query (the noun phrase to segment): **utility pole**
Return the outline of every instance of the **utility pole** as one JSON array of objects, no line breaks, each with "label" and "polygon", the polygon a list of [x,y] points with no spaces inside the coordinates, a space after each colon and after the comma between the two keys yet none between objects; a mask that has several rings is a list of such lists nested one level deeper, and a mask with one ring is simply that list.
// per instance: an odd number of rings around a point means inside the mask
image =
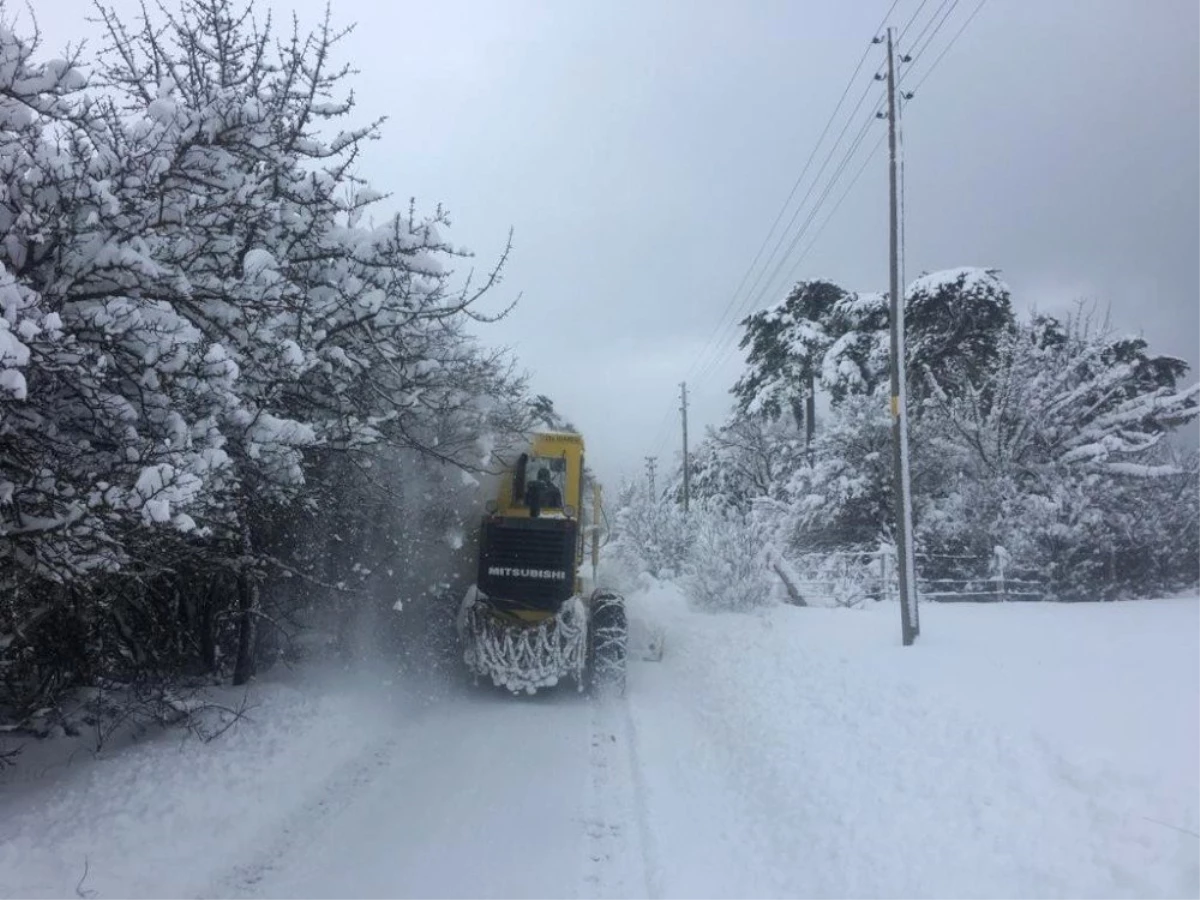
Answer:
[{"label": "utility pole", "polygon": [[909,467],[904,331],[904,304],[899,283],[896,113],[895,73],[892,32],[889,26],[887,40],[887,92],[889,139],[890,237],[890,373],[894,482],[896,507],[898,566],[903,645],[910,646],[919,632],[918,626],[915,569],[912,545],[911,481]]},{"label": "utility pole", "polygon": [[655,483],[655,478],[656,456],[647,456],[645,458],[647,469],[649,492],[652,501],[656,500]]},{"label": "utility pole", "polygon": [[682,441],[683,445],[683,504],[685,512],[688,512],[690,495],[690,472],[687,427],[687,413],[688,407],[686,382],[681,382]]}]

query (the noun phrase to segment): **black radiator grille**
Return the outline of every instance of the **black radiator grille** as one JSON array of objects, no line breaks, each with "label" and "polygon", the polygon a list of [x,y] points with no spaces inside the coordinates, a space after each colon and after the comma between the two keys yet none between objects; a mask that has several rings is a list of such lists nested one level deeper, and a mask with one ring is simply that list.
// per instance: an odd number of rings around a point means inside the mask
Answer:
[{"label": "black radiator grille", "polygon": [[556,609],[574,590],[574,557],[576,526],[573,520],[551,519],[494,519],[484,521],[482,529],[480,563],[478,581],[480,589],[487,595],[537,609]]},{"label": "black radiator grille", "polygon": [[547,531],[530,529],[510,528],[501,526],[490,529],[489,549],[493,563],[527,566],[550,567],[560,566],[564,559],[564,550],[569,547],[570,534],[563,530]]}]

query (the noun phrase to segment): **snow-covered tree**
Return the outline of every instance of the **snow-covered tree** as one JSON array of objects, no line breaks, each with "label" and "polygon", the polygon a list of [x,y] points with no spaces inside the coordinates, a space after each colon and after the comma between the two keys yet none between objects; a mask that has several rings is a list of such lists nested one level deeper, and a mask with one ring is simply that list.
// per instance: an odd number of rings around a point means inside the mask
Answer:
[{"label": "snow-covered tree", "polygon": [[[1064,324],[1041,315],[1003,336],[997,344],[994,366],[988,376],[961,385],[956,397],[945,392],[936,376],[928,374],[930,398],[926,421],[933,430],[930,451],[944,458],[948,471],[919,529],[927,543],[951,550],[987,553],[998,543],[1023,564],[1046,571],[1059,593],[1082,594],[1102,583],[1127,585],[1114,569],[1118,544],[1145,548],[1162,536],[1155,522],[1171,519],[1194,503],[1181,486],[1189,478],[1187,467],[1168,462],[1162,442],[1173,428],[1196,418],[1200,384],[1182,388],[1177,382],[1188,367],[1177,359],[1150,356],[1142,339],[1118,338],[1080,318]],[[1146,503],[1147,496],[1160,496],[1172,495],[1170,504]]]},{"label": "snow-covered tree", "polygon": [[1014,325],[1010,291],[995,269],[964,267],[922,275],[908,285],[905,295],[906,350],[910,384],[910,402],[919,411],[920,400],[925,396],[923,372],[934,373],[945,391],[954,393],[959,385],[985,384],[999,353],[1001,344]]},{"label": "snow-covered tree", "polygon": [[834,549],[876,545],[888,532],[888,524],[892,519],[891,488],[890,421],[880,396],[848,398],[815,443],[812,464],[794,467],[783,496],[790,512],[790,527],[787,534],[788,547],[797,550]]},{"label": "snow-covered tree", "polygon": [[[81,93],[85,81],[73,60],[34,61],[36,46],[3,27],[0,31],[0,174],[4,186],[0,207],[0,288],[3,306],[0,330],[0,528],[3,534],[6,589],[13,590],[32,581],[63,584],[73,578],[120,564],[118,533],[125,521],[170,519],[170,500],[193,494],[195,483],[173,477],[166,446],[156,445],[130,425],[137,411],[112,383],[121,376],[117,361],[104,352],[105,335],[129,326],[132,314],[123,309],[105,318],[91,315],[81,325],[60,302],[53,279],[38,274],[58,270],[64,258],[64,235],[78,225],[92,228],[112,194],[90,165],[86,142],[87,128],[95,124]],[[157,322],[146,327],[141,349],[151,355],[170,339],[170,324]],[[110,248],[94,248],[115,266]]]},{"label": "snow-covered tree", "polygon": [[1133,338],[1116,339],[1078,319],[1063,325],[1049,317],[1036,317],[1030,324],[1006,333],[996,342],[994,370],[963,383],[957,397],[944,390],[940,374],[930,368],[926,374],[933,408],[941,414],[946,428],[941,443],[954,447],[969,460],[973,471],[1002,472],[1033,480],[1042,472],[1065,466],[1080,466],[1096,472],[1153,477],[1157,470],[1138,464],[1136,455],[1160,443],[1170,430],[1197,417],[1200,384],[1182,388],[1177,383],[1188,367],[1180,359],[1148,356],[1146,342]]},{"label": "snow-covered tree", "polygon": [[[854,394],[870,394],[888,381],[889,301],[886,294],[850,292],[827,281],[800,282],[782,303],[744,319],[741,346],[747,351],[747,370],[732,389],[739,411],[775,419],[788,410],[799,427],[806,421],[806,439],[812,443],[816,390],[826,391],[835,405]],[[961,268],[925,274],[913,281],[905,292],[907,356],[913,401],[918,405],[925,392],[920,373],[928,369],[940,374],[947,391],[960,382],[976,379],[992,364],[1001,334],[1013,324],[1009,290],[993,269]]]},{"label": "snow-covered tree", "polygon": [[[1194,557],[1187,536],[1195,531],[1196,475],[1186,464],[1168,461],[1165,440],[1172,430],[1195,419],[1199,386],[1183,387],[1184,362],[1151,354],[1143,339],[1115,337],[1080,318],[1064,324],[1043,315],[1016,322],[1007,288],[993,270],[953,269],[914,280],[907,295],[910,391],[910,441],[918,547],[924,577],[941,577],[949,557],[990,560],[1000,547],[1014,570],[1033,571],[1049,579],[1051,592],[1062,597],[1136,592],[1195,580]],[[758,350],[734,391],[744,412],[700,443],[692,476],[700,497],[720,497],[742,510],[752,508],[761,539],[797,562],[800,553],[873,549],[892,540],[893,511],[890,419],[887,414],[887,309],[884,295],[846,294],[823,309],[824,319],[804,325],[795,358],[772,369],[763,360],[787,358],[786,329],[763,327],[787,313],[787,305],[749,325]],[[789,426],[778,413],[785,387],[803,391],[799,365],[808,353],[819,333],[823,349],[816,384],[831,395],[830,418],[805,452],[793,438],[767,442],[765,425]]]},{"label": "snow-covered tree", "polygon": [[[236,656],[238,681],[252,675],[258,624],[268,618],[259,589],[269,574],[325,585],[319,554],[307,556],[288,537],[297,519],[338,516],[366,534],[373,510],[351,486],[384,460],[428,459],[484,472],[492,462],[477,443],[485,432],[498,444],[526,424],[524,386],[504,355],[483,350],[464,327],[498,277],[499,265],[479,285],[455,283],[453,266],[466,256],[441,237],[447,215],[388,214],[380,196],[353,174],[362,146],[378,134],[379,123],[353,124],[349,70],[333,62],[341,35],[327,20],[314,32],[277,33],[231,0],[184,0],[176,11],[147,11],[132,25],[100,6],[106,41],[88,85],[77,60],[35,62],[36,46],[0,28],[0,314],[0,561],[7,605],[0,607],[0,653],[23,654],[57,630],[59,656],[79,679],[94,665],[175,672],[192,660],[209,670]],[[3,671],[30,686],[41,679],[28,660]]]},{"label": "snow-covered tree", "polygon": [[531,399],[530,406],[530,413],[533,427],[548,429],[554,431],[578,432],[577,428],[558,411],[552,399],[540,393]]},{"label": "snow-covered tree", "polygon": [[818,280],[798,283],[780,305],[749,316],[740,323],[744,331],[739,347],[747,351],[748,369],[733,388],[740,412],[777,419],[785,412],[791,415],[798,429],[803,427],[810,442],[815,429],[815,384],[824,354],[837,336],[829,331],[830,320],[835,307],[847,298],[847,292],[832,282]]},{"label": "snow-covered tree", "polygon": [[[775,495],[803,452],[803,443],[796,435],[793,427],[787,422],[736,412],[720,428],[711,428],[690,455],[691,467],[690,488],[691,496],[699,500],[717,498],[745,512],[755,498]],[[681,498],[682,478],[672,484],[671,493]]]}]

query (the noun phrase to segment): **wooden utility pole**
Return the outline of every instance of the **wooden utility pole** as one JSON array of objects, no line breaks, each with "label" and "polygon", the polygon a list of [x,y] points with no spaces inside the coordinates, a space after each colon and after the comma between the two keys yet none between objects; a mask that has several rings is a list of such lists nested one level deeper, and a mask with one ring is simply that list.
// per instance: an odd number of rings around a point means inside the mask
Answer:
[{"label": "wooden utility pole", "polygon": [[892,32],[889,26],[887,40],[887,92],[889,140],[890,233],[890,372],[894,483],[895,495],[899,586],[901,605],[902,641],[905,646],[912,645],[918,632],[915,568],[912,546],[911,482],[909,468],[904,330],[904,304],[899,280],[896,111],[895,73]]},{"label": "wooden utility pole", "polygon": [[815,373],[814,369],[810,363],[806,376],[805,391],[805,448],[810,464],[812,463],[813,453],[813,443],[815,435]]},{"label": "wooden utility pole", "polygon": [[688,512],[690,496],[690,472],[687,425],[687,413],[688,407],[686,382],[681,382],[682,441],[683,445],[683,504],[685,512]]}]

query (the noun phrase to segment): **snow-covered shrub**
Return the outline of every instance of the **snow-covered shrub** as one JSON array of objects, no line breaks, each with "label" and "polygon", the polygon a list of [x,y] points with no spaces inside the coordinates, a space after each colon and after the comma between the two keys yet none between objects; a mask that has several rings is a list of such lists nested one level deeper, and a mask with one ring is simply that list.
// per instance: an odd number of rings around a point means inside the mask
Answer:
[{"label": "snow-covered shrub", "polygon": [[[808,605],[855,608],[860,607],[867,599],[880,599],[885,588],[879,550],[864,551],[842,550],[827,553],[815,552],[797,555],[789,560]],[[894,574],[894,565],[889,569]]]},{"label": "snow-covered shrub", "polygon": [[656,578],[672,578],[679,574],[688,560],[694,538],[694,525],[678,504],[658,496],[652,496],[641,483],[629,482],[618,492],[617,509],[614,519],[614,552],[627,568],[635,572],[645,572]]},{"label": "snow-covered shrub", "polygon": [[709,610],[746,610],[772,602],[774,581],[764,549],[748,516],[717,501],[710,501],[695,509],[690,520],[695,533],[690,556],[682,582],[686,592],[697,607]]}]

